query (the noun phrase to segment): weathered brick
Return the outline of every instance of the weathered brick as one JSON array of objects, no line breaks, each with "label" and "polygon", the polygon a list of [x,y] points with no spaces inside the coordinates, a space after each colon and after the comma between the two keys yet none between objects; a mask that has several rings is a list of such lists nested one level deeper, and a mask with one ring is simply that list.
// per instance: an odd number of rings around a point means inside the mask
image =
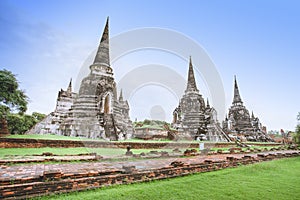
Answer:
[{"label": "weathered brick", "polygon": [[3,197],[7,196],[11,196],[15,194],[15,192],[13,191],[9,191],[2,193],[2,196],[5,196]]}]

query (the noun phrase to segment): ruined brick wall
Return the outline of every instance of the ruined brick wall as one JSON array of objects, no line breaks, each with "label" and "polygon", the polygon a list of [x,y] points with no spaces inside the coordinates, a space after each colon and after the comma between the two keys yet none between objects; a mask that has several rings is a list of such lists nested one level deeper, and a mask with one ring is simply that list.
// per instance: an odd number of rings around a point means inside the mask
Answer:
[{"label": "ruined brick wall", "polygon": [[255,157],[247,155],[239,159],[234,157],[227,157],[227,159],[218,161],[207,160],[201,163],[193,164],[185,164],[178,166],[172,166],[156,169],[149,171],[131,171],[129,172],[125,170],[119,171],[107,172],[103,174],[88,174],[66,175],[58,171],[45,171],[43,175],[36,178],[31,183],[29,179],[19,182],[13,183],[9,180],[0,184],[0,199],[21,199],[48,194],[63,192],[68,192],[102,187],[112,185],[121,184],[125,184],[170,178],[187,175],[189,174],[213,171],[231,167],[236,167],[241,165],[245,165],[263,161],[267,161],[280,158],[300,156],[300,151],[292,153],[264,154],[259,154]]},{"label": "ruined brick wall", "polygon": [[[54,140],[32,139],[26,139],[4,138],[0,138],[0,148],[30,148],[53,147],[63,147],[67,148],[78,147],[104,148],[125,148],[130,145],[134,149],[150,149],[173,148],[199,148],[199,143],[191,143],[183,142],[185,143],[177,142],[170,142],[166,143],[162,142],[152,143],[128,142],[112,142],[90,141],[83,141],[61,140]],[[234,143],[230,143],[224,142],[226,143],[205,143],[205,148],[217,147],[218,148],[232,147],[236,145]],[[272,146],[281,145],[280,143],[256,143],[255,146]]]}]

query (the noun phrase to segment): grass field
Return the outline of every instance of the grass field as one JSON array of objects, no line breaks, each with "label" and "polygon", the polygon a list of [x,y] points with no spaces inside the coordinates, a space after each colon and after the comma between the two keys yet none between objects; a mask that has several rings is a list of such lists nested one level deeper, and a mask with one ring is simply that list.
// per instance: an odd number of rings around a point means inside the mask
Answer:
[{"label": "grass field", "polygon": [[[13,138],[28,139],[38,139],[57,140],[71,140],[82,141],[80,140],[89,141],[106,141],[103,139],[95,139],[79,137],[61,136],[60,135],[46,134],[42,135],[38,134],[29,134],[27,135],[10,135],[5,137],[9,138]],[[150,140],[134,139],[130,139],[128,140],[118,141],[121,142],[172,142],[174,141],[163,139],[165,140]],[[193,141],[188,141],[191,142],[195,142]]]},{"label": "grass field", "polygon": [[[78,141],[83,140],[92,140],[90,139],[78,137],[61,136],[57,135],[47,134],[43,135],[35,134],[29,134],[27,135],[10,135],[5,137],[9,138],[13,138],[30,139],[39,139],[56,140],[80,140]],[[103,140],[97,139],[97,141],[105,141]]]},{"label": "grass field", "polygon": [[[76,137],[62,136],[50,134],[41,135],[37,134],[29,134],[27,135],[10,135],[5,137],[9,138],[13,138],[30,139],[38,139],[57,140],[79,140],[89,141],[93,140],[98,141],[106,141],[102,139],[92,139],[88,138]],[[156,140],[151,140],[133,139],[130,139],[128,140],[117,141],[120,142],[135,142],[146,143],[169,142],[177,142],[175,141],[170,140],[166,139]],[[192,140],[181,140],[180,143],[186,142],[189,143],[199,143],[198,141]],[[215,142],[205,141],[203,142],[208,143],[213,143]]]},{"label": "grass field", "polygon": [[[252,145],[252,146],[248,148],[249,147],[240,148],[245,151],[249,149],[259,149],[263,150],[265,149],[269,150],[273,148],[278,148],[278,146],[258,146]],[[214,147],[209,150],[211,151],[219,151],[217,150],[228,151],[229,153],[230,149],[231,148],[218,148]]]},{"label": "grass field", "polygon": [[93,152],[98,153],[104,155],[112,155],[125,153],[127,151],[124,149],[115,149],[95,148],[87,148],[83,147],[75,148],[54,148],[47,147],[43,148],[0,148],[0,157],[2,157],[10,155],[19,155],[21,156],[26,155],[41,154],[45,152],[50,152],[57,155],[64,155],[69,154],[67,155],[74,154],[93,153]]},{"label": "grass field", "polygon": [[[70,148],[59,148],[45,147],[43,148],[0,148],[0,159],[9,156],[17,155],[20,156],[28,155],[39,154],[39,155],[45,152],[50,152],[56,155],[69,155],[89,153],[97,153],[98,155],[107,156],[112,156],[125,155],[126,149],[116,148],[88,148],[84,147]],[[174,149],[170,149],[166,148],[167,149],[131,149],[131,150],[134,154],[147,153],[151,151],[163,151],[172,152],[173,150]],[[219,149],[221,149],[225,151],[229,151],[229,148],[212,148],[211,151],[216,151]],[[265,147],[258,147],[260,146],[256,147],[259,148],[263,149]],[[186,149],[180,149],[182,152]],[[267,149],[273,148],[271,147],[267,147]],[[243,149],[246,150],[246,148]]]},{"label": "grass field", "polygon": [[218,200],[229,199],[266,199],[287,200],[299,199],[300,195],[299,184],[300,186],[300,158],[281,159],[269,162],[258,163],[253,165],[243,166],[236,168],[217,171],[164,180],[145,183],[140,183],[128,185],[114,186],[100,189],[49,196],[38,198],[43,200],[50,199],[69,199],[75,200],[83,199],[88,200],[101,199],[110,200],[108,199],[119,200],[191,200],[202,199],[209,200],[214,199]]},{"label": "grass field", "polygon": [[[0,148],[0,159],[9,158],[9,156],[16,156],[14,155],[21,156],[39,154],[39,155],[45,152],[50,152],[56,155],[71,155],[89,153],[97,153],[98,155],[107,156],[118,156],[125,155],[126,151],[126,149],[116,148],[88,148],[84,147],[70,148],[57,148],[45,147],[43,148]],[[172,149],[131,149],[131,150],[134,154],[147,153],[151,151],[164,151],[171,152],[174,150]],[[221,149],[228,152],[228,148],[212,148],[211,151],[216,151],[219,149]],[[183,152],[184,152],[185,149],[179,149]],[[272,147],[268,147],[269,150]]]},{"label": "grass field", "polygon": [[[13,138],[30,139],[38,139],[57,140],[75,140],[94,141],[106,141],[102,139],[95,139],[79,137],[62,136],[50,134],[46,134],[42,135],[38,134],[29,134],[27,135],[10,135],[5,137],[9,138]],[[146,143],[150,143],[165,142],[163,143],[170,142],[175,142],[177,141],[167,140],[169,139],[153,140],[149,140],[135,139],[136,138],[132,139],[119,141],[116,142],[135,142]],[[177,142],[184,143],[182,142],[191,143],[199,143],[199,141],[193,140],[181,140]],[[256,145],[254,144],[263,143],[261,142],[247,142],[247,144]],[[214,143],[216,142],[207,141],[203,141],[201,142],[208,143]],[[267,142],[264,144],[273,144],[275,143]],[[234,144],[234,142],[231,143]]]},{"label": "grass field", "polygon": [[[126,149],[116,148],[87,148],[83,147],[73,148],[54,148],[47,147],[43,148],[0,148],[0,158],[3,158],[9,156],[16,155],[20,156],[37,154],[41,154],[45,152],[50,152],[56,155],[64,155],[90,153],[96,153],[99,155],[106,156],[110,156],[125,155],[126,151]],[[165,151],[170,152],[173,150],[171,149],[134,149],[130,150],[135,154],[138,154],[143,152],[147,153],[151,151]]]}]

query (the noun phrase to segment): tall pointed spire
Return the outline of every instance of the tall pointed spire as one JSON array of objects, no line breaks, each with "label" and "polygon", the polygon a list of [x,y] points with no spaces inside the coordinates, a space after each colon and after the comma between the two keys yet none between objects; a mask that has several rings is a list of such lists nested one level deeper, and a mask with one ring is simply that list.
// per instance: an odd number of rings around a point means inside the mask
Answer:
[{"label": "tall pointed spire", "polygon": [[121,88],[119,99],[119,101],[123,101],[123,93]]},{"label": "tall pointed spire", "polygon": [[72,79],[71,77],[67,90],[68,93],[72,93]]},{"label": "tall pointed spire", "polygon": [[97,52],[97,53],[94,60],[94,64],[104,64],[108,66],[110,66],[109,48],[109,17],[107,17],[106,25],[105,26],[100,42]]},{"label": "tall pointed spire", "polygon": [[208,98],[207,99],[207,108],[210,108],[210,106]]},{"label": "tall pointed spire", "polygon": [[234,82],[234,93],[233,104],[238,103],[243,103],[240,96],[237,82],[236,77],[235,75],[234,78],[235,79]]},{"label": "tall pointed spire", "polygon": [[195,80],[193,68],[191,56],[190,57],[189,63],[188,78],[186,93],[188,91],[194,91],[199,92],[199,90],[197,88]]},{"label": "tall pointed spire", "polygon": [[251,118],[254,119],[255,117],[253,112],[252,110]]}]

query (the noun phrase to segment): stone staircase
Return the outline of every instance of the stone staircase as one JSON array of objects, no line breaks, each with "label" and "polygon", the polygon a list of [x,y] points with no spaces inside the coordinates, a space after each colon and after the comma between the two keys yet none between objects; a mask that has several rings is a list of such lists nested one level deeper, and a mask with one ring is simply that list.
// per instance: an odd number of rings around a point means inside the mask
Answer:
[{"label": "stone staircase", "polygon": [[215,134],[213,135],[215,135],[219,136],[221,140],[224,140],[228,142],[231,142],[231,140],[229,136],[223,131],[219,124],[215,123],[213,124],[209,124],[208,127],[208,133],[210,132]]}]

